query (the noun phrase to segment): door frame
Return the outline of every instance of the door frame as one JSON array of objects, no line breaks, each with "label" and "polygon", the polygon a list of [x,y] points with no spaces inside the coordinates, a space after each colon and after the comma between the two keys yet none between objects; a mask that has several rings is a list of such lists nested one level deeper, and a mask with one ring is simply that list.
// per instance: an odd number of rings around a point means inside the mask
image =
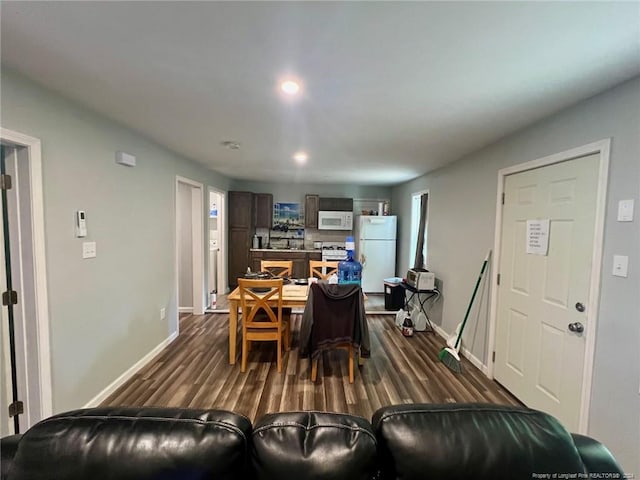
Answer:
[{"label": "door frame", "polygon": [[37,349],[38,376],[37,382],[29,382],[29,388],[35,387],[40,400],[40,412],[35,412],[30,408],[30,417],[25,419],[26,423],[25,430],[37,421],[48,417],[53,414],[51,362],[51,352],[49,320],[49,309],[47,283],[44,210],[41,144],[41,140],[15,131],[0,127],[0,139],[4,142],[27,149],[26,157],[29,164],[29,192],[31,204],[31,219],[32,239],[30,247],[33,252],[33,276],[35,295],[35,320],[36,338],[34,343]]},{"label": "door frame", "polygon": [[[176,301],[178,313],[180,309],[179,292],[179,259],[178,255],[179,247],[179,217],[180,213],[179,204],[179,184],[181,183],[192,187],[192,202],[191,206],[192,226],[192,270],[193,314],[204,314],[205,298],[204,253],[204,184],[176,175],[175,186],[175,225],[176,229],[175,246]],[[177,332],[179,332],[179,320],[177,323]]]},{"label": "door frame", "polygon": [[[585,351],[578,433],[586,433],[588,426],[588,416],[590,404],[598,313],[603,251],[604,225],[605,218],[610,148],[611,138],[602,140],[527,162],[498,170],[498,185],[496,203],[496,220],[494,236],[494,267],[492,271],[492,286],[497,285],[497,277],[500,271],[502,220],[502,198],[506,176],[594,154],[599,155],[599,165],[591,272],[587,313],[587,326],[585,333]],[[488,347],[487,352],[487,376],[494,380],[494,365],[493,356],[497,326],[498,288],[491,288]]]}]

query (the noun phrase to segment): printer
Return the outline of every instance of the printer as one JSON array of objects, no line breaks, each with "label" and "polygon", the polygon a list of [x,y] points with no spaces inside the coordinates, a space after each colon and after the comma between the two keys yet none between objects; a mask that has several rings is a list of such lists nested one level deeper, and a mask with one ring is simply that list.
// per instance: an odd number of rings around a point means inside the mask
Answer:
[{"label": "printer", "polygon": [[435,274],[424,269],[418,268],[409,269],[406,276],[406,284],[418,290],[424,290],[431,291],[435,289]]}]

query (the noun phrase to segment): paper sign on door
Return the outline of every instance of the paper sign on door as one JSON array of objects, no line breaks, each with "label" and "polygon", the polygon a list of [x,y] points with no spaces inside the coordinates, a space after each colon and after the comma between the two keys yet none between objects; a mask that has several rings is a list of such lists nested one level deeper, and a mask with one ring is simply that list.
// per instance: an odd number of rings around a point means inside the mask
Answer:
[{"label": "paper sign on door", "polygon": [[544,220],[527,220],[527,237],[526,254],[547,255],[548,251],[549,235],[549,228],[550,222],[548,218]]}]

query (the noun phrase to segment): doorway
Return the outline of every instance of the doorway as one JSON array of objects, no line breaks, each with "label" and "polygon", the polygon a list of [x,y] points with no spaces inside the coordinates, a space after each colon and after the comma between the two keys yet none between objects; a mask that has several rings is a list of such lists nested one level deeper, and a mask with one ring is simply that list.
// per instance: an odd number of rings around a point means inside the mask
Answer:
[{"label": "doorway", "polygon": [[[37,422],[52,414],[52,396],[46,262],[44,236],[44,215],[40,140],[3,128],[0,132],[0,140],[5,173],[10,177],[10,181],[5,177],[3,195],[3,255],[2,262],[3,293],[9,289],[16,293],[7,295],[14,298],[9,306],[2,305],[1,351],[2,357],[0,413],[0,434],[4,435],[24,431]],[[12,403],[14,412],[23,412],[10,417],[8,409]]]},{"label": "doorway", "polygon": [[[226,288],[226,244],[224,232],[225,232],[225,192],[209,187],[208,191],[209,197],[208,208],[208,230],[209,246],[207,260],[208,274],[207,291],[211,293],[215,292],[216,294],[227,293]],[[207,311],[213,311],[216,307],[212,305],[210,296]]]},{"label": "doorway", "polygon": [[490,350],[494,355],[489,364],[489,376],[494,378],[529,407],[544,411],[556,417],[569,431],[586,432],[596,330],[608,164],[609,139],[500,171],[495,243],[496,261],[490,323]]},{"label": "doorway", "polygon": [[204,258],[204,250],[203,185],[187,178],[176,176],[176,263],[178,311],[196,314],[203,314],[205,305]]}]

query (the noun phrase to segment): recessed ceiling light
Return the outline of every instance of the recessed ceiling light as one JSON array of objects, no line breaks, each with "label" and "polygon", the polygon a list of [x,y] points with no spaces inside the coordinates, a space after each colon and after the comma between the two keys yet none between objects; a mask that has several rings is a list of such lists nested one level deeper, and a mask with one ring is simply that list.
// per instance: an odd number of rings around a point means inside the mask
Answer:
[{"label": "recessed ceiling light", "polygon": [[297,81],[290,79],[281,82],[280,87],[282,92],[288,95],[293,96],[299,93],[300,89],[300,85]]},{"label": "recessed ceiling light", "polygon": [[308,158],[308,154],[306,152],[301,151],[297,152],[293,155],[294,160],[298,163],[301,164],[307,163],[306,162]]}]

